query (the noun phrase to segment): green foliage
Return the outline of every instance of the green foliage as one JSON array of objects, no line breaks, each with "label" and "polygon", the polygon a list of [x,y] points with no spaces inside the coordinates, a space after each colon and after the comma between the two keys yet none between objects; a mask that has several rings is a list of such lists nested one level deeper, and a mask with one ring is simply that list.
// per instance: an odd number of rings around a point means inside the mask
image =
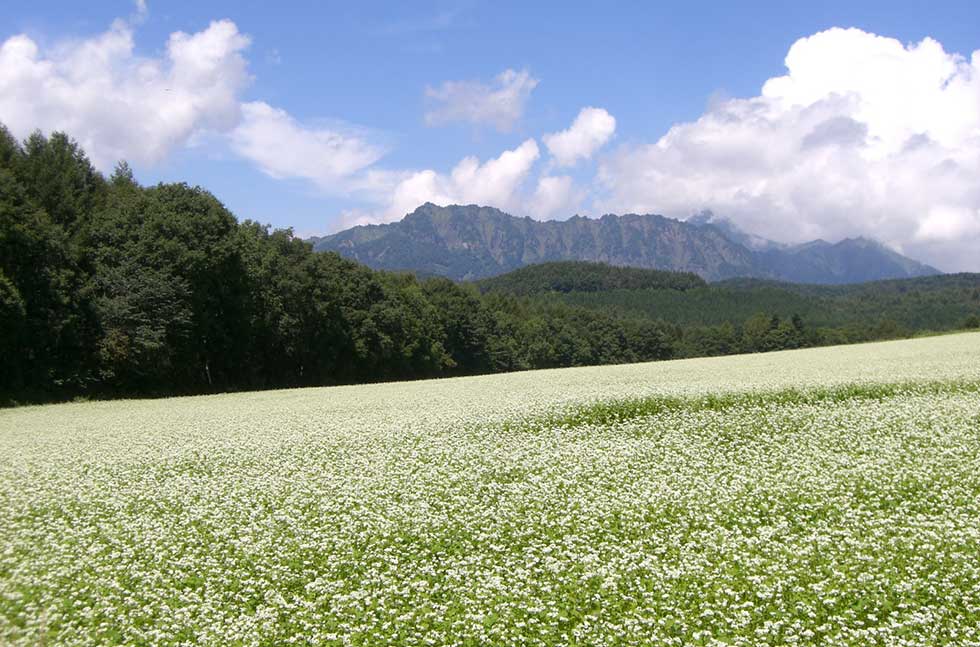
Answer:
[{"label": "green foliage", "polygon": [[619,288],[601,291],[541,292],[530,297],[541,305],[569,305],[624,318],[662,321],[672,333],[671,340],[677,355],[686,357],[746,352],[755,352],[906,337],[920,331],[939,331],[969,328],[980,312],[980,274],[954,274],[841,286],[799,285],[749,279],[732,280],[684,290],[653,288]]},{"label": "green foliage", "polygon": [[25,330],[26,316],[26,308],[23,300],[16,286],[0,270],[0,355],[10,361],[19,350]]},{"label": "green foliage", "polygon": [[957,327],[969,316],[980,312],[980,274],[954,274],[844,286],[814,286],[783,284],[757,281],[715,283],[710,286],[683,291],[656,289],[614,290],[592,293],[580,292],[540,295],[540,299],[548,299],[604,311],[614,311],[624,316],[660,318],[683,326],[710,325],[744,321],[758,312],[772,313],[786,319],[797,313],[808,325],[816,327],[857,327],[889,318],[907,329],[947,329]]},{"label": "green foliage", "polygon": [[17,146],[11,147],[5,131],[1,134],[0,175],[0,272],[4,277],[4,306],[14,319],[4,325],[2,345],[17,349],[5,357],[3,373],[0,377],[0,394],[26,390],[43,390],[80,387],[88,381],[85,354],[91,343],[91,318],[84,295],[84,276],[78,262],[76,248],[68,232],[58,224],[31,198],[27,189],[18,179],[23,172],[24,154]]},{"label": "green foliage", "polygon": [[484,306],[476,290],[468,286],[459,286],[446,278],[435,278],[425,281],[421,286],[426,299],[435,308],[435,312],[445,336],[445,347],[451,355],[451,367],[460,372],[471,373],[488,371],[495,367],[495,363],[489,351],[488,343],[497,333],[492,315]]},{"label": "green foliage", "polygon": [[614,266],[606,264],[581,261],[560,261],[527,266],[505,274],[481,280],[476,283],[483,292],[495,291],[518,295],[528,295],[551,292],[567,293],[572,292],[594,293],[615,290],[660,289],[683,291],[698,287],[705,287],[707,282],[692,272],[677,272]]},{"label": "green foliage", "polygon": [[50,216],[53,221],[71,231],[89,214],[98,207],[105,195],[106,185],[105,181],[92,165],[76,142],[63,133],[55,133],[48,139],[39,132],[34,132],[25,143],[19,169],[20,180],[33,201]]},{"label": "green foliage", "polygon": [[101,268],[95,279],[95,293],[94,304],[101,327],[98,344],[101,378],[107,383],[122,389],[151,389],[172,375],[175,367],[175,351],[187,337],[191,322],[191,314],[188,302],[189,291],[185,282],[164,269],[141,266],[136,260],[128,260],[117,266]]},{"label": "green foliage", "polygon": [[[410,275],[377,272],[332,253],[317,253],[290,232],[247,221],[241,223],[208,191],[181,183],[142,188],[122,161],[108,180],[95,171],[77,144],[64,134],[32,135],[22,147],[4,130],[0,130],[0,348],[8,358],[0,384],[0,399],[16,401],[131,394],[164,394],[357,382],[664,358],[673,354],[666,334],[656,322],[610,316],[573,306],[535,304],[515,296],[483,296],[474,286],[460,286],[444,279],[419,280]],[[700,283],[698,278],[599,266],[616,285],[665,285]]]},{"label": "green foliage", "polygon": [[755,281],[733,281],[709,286],[696,275],[578,262],[546,263],[473,284],[376,271],[332,253],[316,253],[289,231],[235,218],[210,192],[181,183],[141,187],[124,161],[107,180],[94,169],[79,146],[65,134],[33,134],[22,146],[0,125],[0,351],[5,359],[0,377],[0,402],[98,396],[165,394],[332,384],[640,361],[773,350],[905,336],[921,329],[940,330],[960,325],[977,327],[980,292],[975,274],[843,287],[796,286]]},{"label": "green foliage", "polygon": [[966,380],[938,381],[883,383],[856,383],[804,389],[790,388],[775,391],[714,393],[694,397],[662,395],[640,398],[603,401],[520,422],[524,429],[531,430],[547,427],[605,426],[669,412],[683,412],[691,414],[704,411],[723,412],[734,409],[757,408],[763,409],[778,406],[817,406],[831,403],[838,404],[850,402],[880,401],[903,395],[910,395],[918,397],[945,394],[975,394],[980,392],[980,382]]}]

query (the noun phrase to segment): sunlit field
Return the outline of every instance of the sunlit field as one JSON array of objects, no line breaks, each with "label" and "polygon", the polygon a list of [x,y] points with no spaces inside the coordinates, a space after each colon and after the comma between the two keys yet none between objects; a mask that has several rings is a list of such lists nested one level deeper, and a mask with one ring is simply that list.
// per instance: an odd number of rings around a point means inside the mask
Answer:
[{"label": "sunlit field", "polygon": [[414,382],[156,400],[65,404],[0,411],[0,645],[980,645],[980,333],[935,338],[731,357]]}]

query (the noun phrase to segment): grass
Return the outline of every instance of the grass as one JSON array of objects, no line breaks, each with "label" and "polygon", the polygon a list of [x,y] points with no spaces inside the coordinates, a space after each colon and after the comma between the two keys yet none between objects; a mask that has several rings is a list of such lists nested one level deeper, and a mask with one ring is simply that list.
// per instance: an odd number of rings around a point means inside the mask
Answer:
[{"label": "grass", "polygon": [[597,402],[572,408],[568,410],[544,415],[541,419],[522,423],[526,427],[534,429],[542,427],[572,427],[590,425],[600,426],[620,423],[643,417],[679,412],[725,411],[745,408],[790,405],[813,405],[854,401],[879,401],[903,395],[925,396],[947,394],[974,394],[980,392],[980,382],[970,381],[908,381],[899,383],[855,383],[825,387],[795,388],[758,392],[709,393],[697,396],[657,396]]}]

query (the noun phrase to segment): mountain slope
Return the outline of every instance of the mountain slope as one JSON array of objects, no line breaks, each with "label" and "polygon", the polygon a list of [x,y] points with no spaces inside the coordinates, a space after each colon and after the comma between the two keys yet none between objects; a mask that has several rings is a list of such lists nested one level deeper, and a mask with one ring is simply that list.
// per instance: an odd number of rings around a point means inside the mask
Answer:
[{"label": "mountain slope", "polygon": [[700,226],[712,226],[730,240],[758,253],[762,265],[773,275],[783,280],[798,283],[844,284],[896,278],[907,278],[940,274],[938,270],[903,256],[876,241],[861,237],[845,239],[833,245],[820,239],[796,245],[785,245],[745,232],[729,219],[717,216],[709,210],[705,210],[684,222]]},{"label": "mountain slope", "polygon": [[543,262],[573,260],[599,262],[612,265],[696,273],[709,281],[738,277],[752,277],[821,283],[839,283],[934,274],[939,271],[906,258],[874,242],[856,238],[833,245],[821,242],[788,248],[753,237],[754,248],[747,247],[736,228],[715,221],[685,222],[654,215],[606,215],[597,219],[576,216],[564,221],[539,221],[511,216],[497,209],[473,205],[440,207],[427,202],[397,223],[360,226],[312,241],[317,251],[333,251],[377,269],[413,271],[422,275],[441,275],[456,280],[472,280],[498,275],[524,266]]},{"label": "mountain slope", "polygon": [[763,264],[782,280],[800,283],[854,283],[887,279],[926,276],[941,273],[936,269],[917,262],[894,251],[875,241],[864,238],[849,238],[833,244],[821,240],[782,249],[767,249],[760,252]]}]

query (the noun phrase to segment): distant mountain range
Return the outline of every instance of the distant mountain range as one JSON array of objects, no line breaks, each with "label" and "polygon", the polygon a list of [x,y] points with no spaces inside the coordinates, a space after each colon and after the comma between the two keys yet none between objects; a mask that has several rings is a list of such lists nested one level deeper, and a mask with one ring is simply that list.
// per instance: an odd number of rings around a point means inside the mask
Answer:
[{"label": "distant mountain range", "polygon": [[866,238],[850,238],[834,243],[819,240],[797,245],[783,245],[743,232],[730,221],[705,212],[684,222],[657,215],[606,215],[596,219],[575,216],[565,221],[543,221],[515,217],[493,208],[474,205],[441,207],[427,202],[395,224],[357,226],[326,237],[310,239],[316,251],[333,251],[376,269],[413,271],[419,274],[444,276],[454,280],[474,280],[501,274],[527,265],[558,260],[580,260],[651,269],[693,272],[712,282],[742,276],[804,283],[837,284],[932,275],[942,273]]}]

